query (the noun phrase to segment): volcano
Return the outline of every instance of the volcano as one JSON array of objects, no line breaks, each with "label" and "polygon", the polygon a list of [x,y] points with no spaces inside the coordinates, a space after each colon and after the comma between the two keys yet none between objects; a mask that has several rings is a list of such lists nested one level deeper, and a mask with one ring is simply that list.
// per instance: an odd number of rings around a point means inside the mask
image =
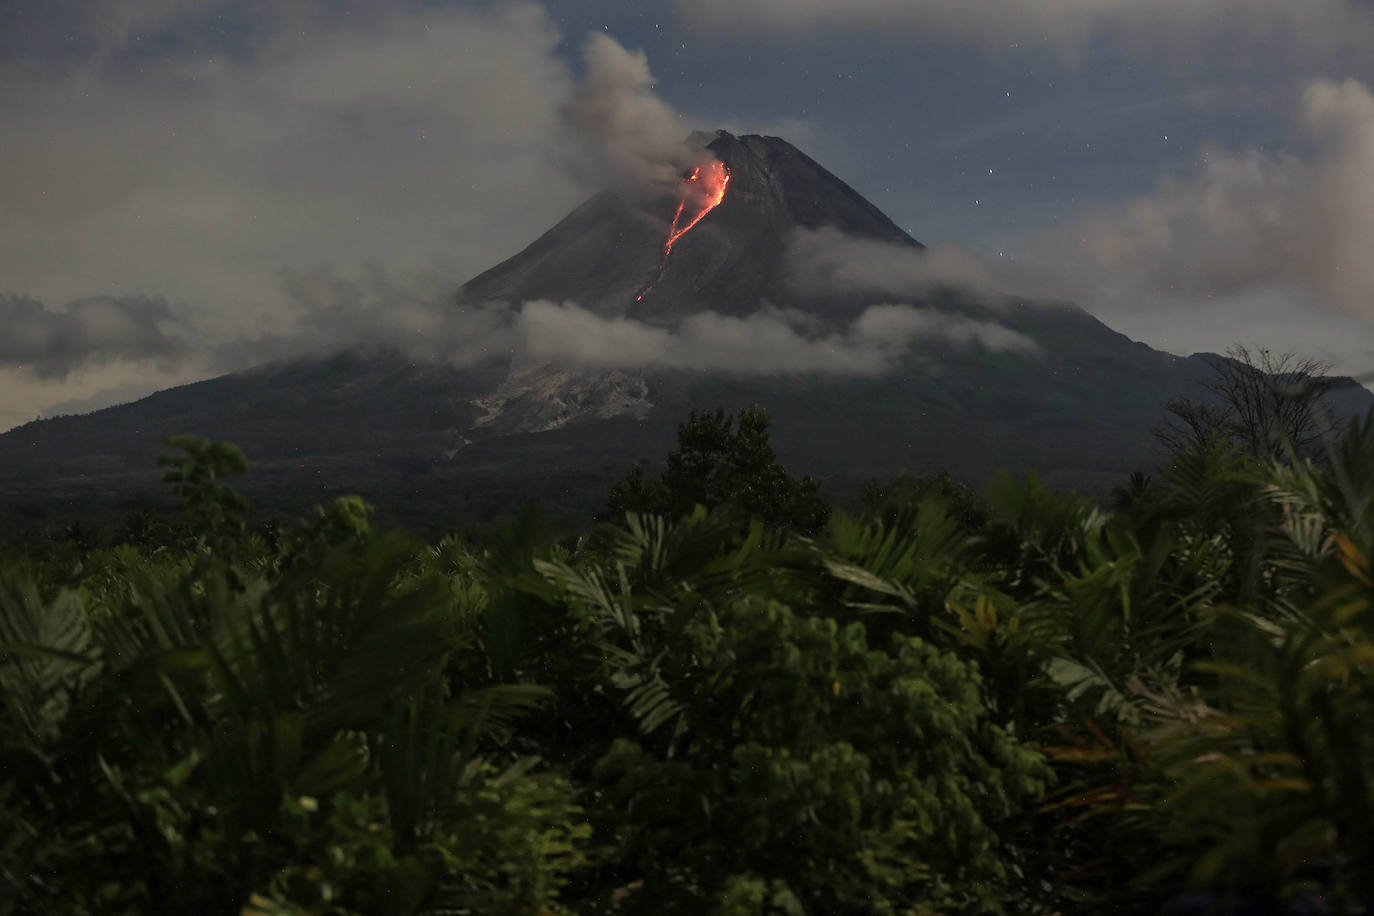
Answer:
[{"label": "volcano", "polygon": [[[685,232],[668,244],[678,228],[673,214],[684,198],[673,193],[647,201],[638,193],[610,190],[597,194],[521,252],[466,283],[460,295],[467,300],[574,300],[597,315],[666,320],[707,309],[730,316],[756,312],[762,303],[789,303],[799,296],[788,280],[786,254],[795,230],[831,228],[849,237],[918,248],[924,247],[850,187],[786,141],[773,137],[735,136],[720,131],[704,148],[724,194]],[[860,299],[849,302],[808,303],[809,309],[832,318],[849,317],[861,307]]]},{"label": "volcano", "polygon": [[[0,522],[18,530],[48,527],[74,515],[97,522],[114,519],[158,491],[155,463],[164,435],[186,433],[237,442],[255,463],[242,488],[265,511],[293,512],[338,492],[358,492],[379,505],[384,518],[439,531],[483,521],[528,500],[576,515],[603,503],[610,483],[632,463],[661,461],[688,409],[761,403],[771,411],[778,454],[793,470],[821,475],[837,493],[902,469],[947,469],[974,484],[997,468],[1034,469],[1053,482],[1101,492],[1156,460],[1149,431],[1169,397],[1201,394],[1196,383],[1212,374],[1207,356],[1178,357],[1130,340],[1073,305],[981,296],[961,288],[810,288],[796,281],[795,240],[807,232],[887,246],[896,253],[924,252],[922,245],[848,185],[782,138],[694,134],[679,183],[647,193],[610,189],[591,198],[519,253],[470,280],[454,293],[454,309],[493,303],[513,310],[530,301],[572,302],[601,319],[623,319],[667,333],[707,311],[731,319],[784,309],[814,335],[834,334],[873,307],[897,303],[917,309],[937,327],[994,327],[1034,346],[1001,350],[949,334],[914,348],[880,373],[855,376],[802,372],[705,371],[653,366],[595,370],[509,354],[461,368],[363,348],[221,376],[86,415],[35,421],[0,435]],[[1347,379],[1330,395],[1333,408],[1346,415],[1369,409],[1374,396]]]}]

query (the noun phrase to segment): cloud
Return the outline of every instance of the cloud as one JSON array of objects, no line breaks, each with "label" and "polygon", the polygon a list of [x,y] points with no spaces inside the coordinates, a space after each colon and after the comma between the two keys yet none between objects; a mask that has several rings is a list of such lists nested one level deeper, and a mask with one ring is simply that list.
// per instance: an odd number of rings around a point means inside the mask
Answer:
[{"label": "cloud", "polygon": [[[168,28],[195,22],[218,8],[228,6],[228,0],[44,0],[7,13],[5,30],[0,30],[0,60],[26,59],[25,64],[40,69],[75,63],[86,71],[107,66],[115,55],[146,38],[160,37]],[[45,53],[37,56],[34,51],[41,46]]]},{"label": "cloud", "polygon": [[1339,47],[1360,48],[1374,23],[1374,14],[1355,0],[1015,0],[851,0],[842,4],[826,0],[678,0],[679,15],[700,28],[791,35],[844,31],[864,31],[950,41],[999,45],[1047,41],[1071,56],[1082,50],[1090,40],[1108,34],[1130,45],[1149,48],[1193,48],[1211,40],[1272,42],[1305,52]]},{"label": "cloud", "polygon": [[1057,253],[1071,269],[1094,277],[1115,298],[1126,303],[1143,295],[1198,300],[1285,290],[1295,299],[1323,303],[1367,320],[1374,320],[1374,146],[1374,93],[1357,81],[1334,82],[1321,80],[1309,83],[1302,94],[1298,122],[1312,153],[1272,155],[1253,149],[1235,153],[1213,148],[1204,151],[1199,172],[1190,178],[1167,178],[1149,195],[1083,216],[1064,232],[1052,234],[1044,243],[1045,253]]},{"label": "cloud", "polygon": [[203,367],[170,366],[159,360],[115,362],[90,363],[62,378],[39,378],[32,372],[32,365],[21,369],[0,363],[0,432],[43,415],[78,412],[77,402],[91,399],[90,410],[204,378]]},{"label": "cloud", "polygon": [[[288,273],[283,279],[283,290],[300,315],[293,331],[251,343],[258,354],[271,350],[274,358],[286,358],[311,353],[326,353],[363,344],[393,349],[422,360],[446,362],[458,366],[473,365],[491,357],[513,351],[512,311],[502,303],[464,304],[455,302],[451,287],[437,274],[421,272],[399,277],[376,265],[354,277],[326,269]],[[232,357],[223,353],[219,361],[228,363]]]},{"label": "cloud", "polygon": [[1278,289],[1233,296],[1221,296],[1206,300],[1203,308],[1195,302],[1172,299],[1137,300],[1135,308],[1120,309],[1109,315],[1112,328],[1135,339],[1170,352],[1185,354],[1200,352],[1223,353],[1237,343],[1278,353],[1293,352],[1331,364],[1334,373],[1356,376],[1367,375],[1374,366],[1374,337],[1366,320],[1328,310],[1301,310],[1295,307],[1294,296]]},{"label": "cloud", "polygon": [[[469,366],[497,353],[512,352],[512,311],[503,304],[475,305],[455,303],[451,284],[433,271],[399,276],[375,264],[350,275],[330,268],[283,272],[280,283],[282,299],[290,305],[291,319],[274,329],[225,337],[203,332],[201,321],[188,306],[171,306],[164,299],[138,296],[101,296],[75,300],[56,310],[31,297],[0,293],[0,369],[12,380],[22,375],[31,379],[59,381],[111,363],[153,361],[162,375],[184,367],[196,367],[201,373],[232,370],[284,359],[320,355],[364,345],[389,348],[419,359]],[[67,397],[74,403],[89,394]]]},{"label": "cloud", "polygon": [[707,312],[686,315],[672,328],[623,317],[602,317],[572,302],[530,301],[517,306],[505,303],[455,303],[449,290],[433,274],[397,277],[375,267],[352,277],[322,269],[290,276],[284,285],[300,316],[291,332],[261,337],[212,356],[221,365],[244,361],[243,347],[249,348],[259,361],[331,352],[361,344],[390,348],[419,359],[470,367],[496,357],[508,357],[521,364],[548,362],[575,369],[682,369],[740,374],[818,372],[845,375],[875,375],[891,370],[914,347],[929,345],[960,347],[979,346],[995,352],[1038,353],[1038,345],[1023,335],[993,323],[906,305],[869,306],[842,334],[825,334],[807,312],[769,307],[742,318]]},{"label": "cloud", "polygon": [[[999,325],[903,304],[870,305],[842,334],[826,333],[817,317],[806,311],[769,306],[743,318],[707,312],[686,316],[672,329],[627,318],[602,318],[572,302],[466,303],[456,301],[448,277],[433,271],[396,272],[375,264],[351,272],[329,267],[282,271],[278,284],[286,317],[270,330],[226,336],[206,332],[193,310],[146,297],[92,297],[53,311],[31,297],[0,296],[0,316],[9,334],[0,344],[0,368],[21,369],[38,378],[65,378],[68,373],[115,361],[159,360],[164,371],[183,364],[224,371],[273,361],[325,354],[362,345],[388,348],[418,359],[468,367],[500,355],[585,368],[657,368],[750,373],[805,372],[869,375],[888,371],[909,348],[922,342],[1032,353],[1038,349],[1032,341]],[[993,278],[971,254],[953,248],[924,250],[854,238],[826,229],[797,231],[791,252],[797,288],[813,292],[862,291],[873,295],[912,296],[946,285],[969,286],[989,296]]]},{"label": "cloud", "polygon": [[[189,310],[144,297],[99,297],[74,301],[58,312],[26,297],[0,296],[0,318],[9,333],[0,344],[0,369],[19,370],[36,379],[59,379],[112,362],[154,360],[163,375],[185,365],[218,372],[274,361],[327,354],[362,345],[394,350],[415,359],[468,368],[498,357],[524,363],[550,362],[576,369],[681,369],[742,374],[817,372],[841,375],[877,375],[895,368],[913,348],[978,346],[994,352],[1038,353],[1035,342],[995,323],[905,304],[872,305],[839,333],[824,332],[813,314],[770,306],[743,318],[708,312],[687,315],[671,328],[622,317],[601,317],[571,302],[458,303],[441,275],[422,272],[401,276],[375,266],[350,273],[323,268],[285,273],[281,293],[291,305],[292,322],[275,330],[224,340],[199,332]],[[67,393],[67,400],[78,401],[90,392]]]},{"label": "cloud", "polygon": [[[554,155],[571,141],[559,109],[577,85],[558,49],[563,37],[542,7],[518,2],[472,8],[463,4],[427,9],[396,5],[364,7],[347,16],[308,16],[314,2],[250,16],[250,38],[235,52],[203,54],[176,43],[154,57],[131,50],[103,65],[83,57],[65,69],[34,71],[27,59],[0,63],[0,119],[6,126],[6,166],[0,173],[0,274],[6,285],[53,303],[100,293],[154,291],[212,316],[221,335],[273,326],[282,318],[277,276],[286,268],[377,261],[397,270],[444,269],[458,283],[516,250],[582,200],[589,191]],[[117,24],[97,31],[117,44],[121,12],[138,4],[108,2],[93,11]]]},{"label": "cloud", "polygon": [[892,370],[915,345],[968,347],[976,344],[994,352],[1038,353],[1038,346],[1026,336],[995,324],[908,305],[877,305],[868,307],[842,334],[809,337],[807,323],[791,313],[770,308],[741,318],[706,312],[686,316],[675,329],[656,327],[629,318],[602,318],[574,304],[534,301],[525,303],[516,322],[518,346],[527,358],[595,369],[682,369],[744,374],[815,372],[842,375],[877,375]]},{"label": "cloud", "polygon": [[185,343],[177,338],[175,329],[182,321],[165,300],[136,296],[99,296],[72,301],[61,310],[52,310],[36,299],[24,296],[0,294],[0,327],[5,328],[0,340],[0,368],[25,369],[41,379],[62,379],[79,367],[118,360],[157,360],[173,364],[187,354]]},{"label": "cloud", "polygon": [[105,296],[73,301],[61,310],[48,309],[32,297],[0,296],[0,388],[11,394],[0,416],[0,429],[31,418],[38,411],[93,409],[216,372],[279,360],[322,355],[360,346],[388,348],[416,359],[469,368],[502,357],[526,367],[548,362],[573,370],[691,370],[742,375],[814,373],[869,377],[912,365],[932,365],[950,348],[980,347],[988,351],[1039,354],[1034,340],[995,323],[905,304],[871,305],[840,333],[825,333],[809,312],[769,307],[741,318],[709,312],[687,315],[672,329],[631,319],[601,317],[571,302],[529,301],[518,307],[503,303],[455,303],[450,286],[436,273],[400,276],[376,266],[348,274],[324,268],[285,274],[281,291],[295,317],[288,327],[226,341],[200,332],[190,310],[154,298]]},{"label": "cloud", "polygon": [[833,227],[822,227],[817,229],[798,229],[793,232],[787,254],[789,281],[800,291],[819,293],[860,292],[893,296],[921,295],[943,286],[961,287],[996,297],[997,280],[981,258],[958,246],[946,245],[917,249],[908,245],[850,236]]},{"label": "cloud", "polygon": [[[924,298],[951,288],[974,295],[980,306],[993,311],[1016,304],[1093,303],[1102,286],[1038,262],[987,256],[957,245],[937,244],[919,250],[906,244],[850,236],[831,226],[813,230],[797,229],[792,232],[786,256],[788,282],[800,294],[833,294],[887,299]],[[1047,261],[1059,254],[1055,246],[1045,246],[1044,256]]]},{"label": "cloud", "polygon": [[885,347],[890,342],[901,342],[908,346],[917,341],[927,341],[963,347],[977,345],[992,352],[1015,352],[1034,355],[1039,352],[1039,345],[1026,335],[998,324],[950,314],[931,308],[920,308],[903,305],[869,306],[856,320],[850,333],[853,339],[870,345]]},{"label": "cloud", "polygon": [[[682,156],[688,128],[654,96],[645,58],[600,35],[586,43],[584,78],[575,76],[554,18],[536,2],[433,5],[419,2],[354,6],[345,13],[323,0],[90,0],[52,0],[0,30],[0,122],[5,125],[5,161],[0,180],[0,283],[43,303],[58,303],[145,292],[188,305],[172,319],[154,322],[169,342],[90,341],[43,360],[0,357],[0,401],[25,418],[53,402],[91,396],[103,362],[181,347],[178,366],[200,365],[202,372],[239,368],[334,342],[399,339],[415,352],[430,338],[455,347],[479,336],[492,345],[495,332],[414,304],[414,296],[434,298],[518,250],[600,187],[663,172],[669,147]],[[322,310],[316,285],[357,264],[380,264],[380,274],[351,278],[360,307]],[[56,375],[79,368],[47,399],[32,381],[34,371]],[[25,314],[26,334],[59,321]],[[201,28],[222,38],[195,47]]]},{"label": "cloud", "polygon": [[77,415],[89,413],[108,407],[134,402],[156,392],[165,386],[150,383],[146,380],[140,383],[125,384],[102,389],[93,395],[52,403],[44,410],[47,416]]}]

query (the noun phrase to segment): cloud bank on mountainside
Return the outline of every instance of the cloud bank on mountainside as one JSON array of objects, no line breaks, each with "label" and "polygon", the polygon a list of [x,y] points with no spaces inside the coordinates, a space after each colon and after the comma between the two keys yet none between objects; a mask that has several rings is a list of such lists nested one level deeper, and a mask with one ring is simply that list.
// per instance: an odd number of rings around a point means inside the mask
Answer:
[{"label": "cloud bank on mountainside", "polygon": [[870,376],[892,371],[915,346],[924,344],[939,348],[979,346],[991,351],[1037,354],[1040,348],[1028,337],[999,325],[925,308],[899,304],[870,305],[842,333],[820,336],[808,335],[809,316],[788,310],[766,309],[740,318],[707,311],[686,316],[672,330],[627,318],[602,318],[572,303],[525,302],[516,323],[521,352],[529,357],[589,368],[682,369],[749,375],[800,373]]},{"label": "cloud bank on mountainside", "polygon": [[842,293],[856,291],[902,296],[923,294],[940,287],[960,287],[994,298],[1000,297],[997,279],[984,261],[971,252],[954,245],[935,245],[921,250],[902,244],[850,236],[833,227],[823,227],[816,229],[796,229],[792,234],[787,255],[790,282],[796,289],[819,293]]},{"label": "cloud bank on mountainside", "polygon": [[304,317],[296,334],[257,342],[283,356],[329,351],[363,342],[392,348],[416,357],[462,366],[473,365],[495,356],[509,356],[521,362],[547,362],[578,369],[675,369],[761,375],[797,372],[871,376],[891,371],[914,347],[928,345],[927,358],[938,358],[939,349],[979,346],[991,351],[1036,355],[1040,350],[1032,339],[998,324],[903,304],[871,305],[840,333],[818,334],[811,316],[801,311],[766,307],[740,318],[707,311],[684,316],[670,328],[626,317],[601,317],[573,302],[535,300],[516,305],[498,302],[456,304],[430,277],[399,281],[378,271],[353,279],[319,271],[293,278],[289,291]]}]

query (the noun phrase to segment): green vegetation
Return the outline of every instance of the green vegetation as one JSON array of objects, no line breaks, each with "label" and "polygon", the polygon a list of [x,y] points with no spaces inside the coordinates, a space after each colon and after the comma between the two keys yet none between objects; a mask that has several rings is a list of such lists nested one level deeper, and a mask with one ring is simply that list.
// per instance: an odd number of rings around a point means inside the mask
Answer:
[{"label": "green vegetation", "polygon": [[719,409],[714,412],[693,411],[678,430],[678,447],[668,455],[661,476],[649,479],[638,464],[611,488],[608,516],[621,519],[626,513],[653,514],[675,518],[690,513],[698,504],[712,510],[725,505],[762,520],[767,526],[788,528],[804,535],[813,535],[823,529],[832,511],[820,493],[819,482],[810,477],[793,478],[778,461],[768,437],[770,422],[766,412],[754,404],[742,408],[736,418]]},{"label": "green vegetation", "polygon": [[528,514],[479,542],[427,542],[376,527],[362,499],[344,498],[291,526],[253,527],[227,479],[246,465],[235,447],[178,437],[164,465],[186,521],[179,527],[133,518],[115,546],[73,541],[41,554],[0,558],[0,913],[485,914],[584,913],[778,914],[1364,912],[1374,900],[1374,515],[1374,416],[1327,440],[1318,460],[1256,453],[1225,437],[1181,438],[1159,478],[1132,477],[1107,513],[1089,499],[1005,475],[979,495],[942,476],[874,483],[856,514],[833,511],[773,459],[762,412],[692,414],[660,478],[633,472],[614,491],[609,521],[582,535],[551,542]]}]

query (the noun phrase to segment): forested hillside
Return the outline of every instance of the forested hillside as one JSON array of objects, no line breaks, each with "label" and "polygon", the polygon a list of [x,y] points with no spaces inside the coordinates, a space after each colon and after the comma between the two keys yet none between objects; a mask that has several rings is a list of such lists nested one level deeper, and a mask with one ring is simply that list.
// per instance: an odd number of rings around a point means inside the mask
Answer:
[{"label": "forested hillside", "polygon": [[874,483],[853,515],[826,505],[813,481],[789,476],[772,456],[766,416],[693,413],[660,477],[633,472],[614,488],[601,526],[552,541],[529,514],[485,538],[425,541],[374,526],[362,499],[342,498],[290,527],[253,528],[230,479],[247,464],[233,445],[172,438],[166,473],[185,523],[126,530],[119,544],[51,543],[0,557],[0,913],[406,914],[663,913],[777,914],[1367,912],[1374,898],[1374,417],[1327,435],[1309,451],[1253,450],[1229,435],[1179,435],[1160,475],[1123,480],[1112,508],[1008,474],[977,495],[941,475]]}]

